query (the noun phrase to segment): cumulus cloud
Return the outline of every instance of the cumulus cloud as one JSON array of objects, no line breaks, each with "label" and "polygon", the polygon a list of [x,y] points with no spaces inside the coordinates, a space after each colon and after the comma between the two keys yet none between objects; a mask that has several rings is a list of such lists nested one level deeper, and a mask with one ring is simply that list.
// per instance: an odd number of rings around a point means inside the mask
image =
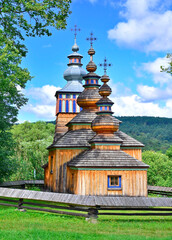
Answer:
[{"label": "cumulus cloud", "polygon": [[164,58],[160,58],[154,59],[156,60],[152,62],[142,63],[140,67],[135,67],[136,72],[138,77],[146,77],[153,80],[153,82],[154,86],[150,86],[141,84],[137,86],[137,90],[141,98],[142,103],[143,102],[147,102],[160,100],[164,100],[171,99],[172,97],[172,77],[171,75],[164,72],[161,72],[160,66],[162,66],[167,67],[170,60],[165,57]]},{"label": "cumulus cloud", "polygon": [[172,100],[168,100],[164,106],[160,106],[158,103],[148,102],[142,102],[140,97],[138,95],[134,94],[133,95],[115,98],[112,99],[115,103],[113,107],[113,110],[116,116],[153,116],[158,117],[156,116],[163,117],[172,117]]},{"label": "cumulus cloud", "polygon": [[172,11],[168,10],[166,5],[167,0],[163,1],[157,0],[127,0],[124,5],[124,11],[121,11],[121,16],[126,20],[118,23],[113,29],[108,31],[108,35],[109,39],[114,40],[119,44],[138,49],[148,52],[153,51],[168,51],[172,49]]},{"label": "cumulus cloud", "polygon": [[22,108],[22,111],[29,113],[34,114],[41,119],[48,120],[54,120],[55,118],[55,109],[56,103],[55,92],[60,89],[60,87],[56,87],[52,85],[46,85],[38,88],[34,87],[33,87],[27,90],[25,90],[25,94],[29,99],[29,101],[27,105]]}]

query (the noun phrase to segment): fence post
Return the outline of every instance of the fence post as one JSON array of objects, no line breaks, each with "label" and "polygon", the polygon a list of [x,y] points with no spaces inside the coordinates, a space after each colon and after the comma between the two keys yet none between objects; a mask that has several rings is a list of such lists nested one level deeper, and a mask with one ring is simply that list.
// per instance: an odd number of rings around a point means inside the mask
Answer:
[{"label": "fence post", "polygon": [[21,197],[18,202],[18,210],[21,211],[25,211],[25,208],[24,210],[22,206],[23,204],[23,199]]},{"label": "fence post", "polygon": [[88,211],[88,218],[86,218],[86,220],[91,222],[92,223],[97,223],[98,214],[98,210],[95,208],[89,208]]}]

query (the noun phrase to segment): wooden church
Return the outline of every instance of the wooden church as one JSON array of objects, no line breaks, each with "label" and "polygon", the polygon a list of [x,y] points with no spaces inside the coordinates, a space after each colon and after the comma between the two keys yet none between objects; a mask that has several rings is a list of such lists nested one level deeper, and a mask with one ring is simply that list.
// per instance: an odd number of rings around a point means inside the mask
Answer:
[{"label": "wooden church", "polygon": [[[67,81],[67,85],[56,93],[57,102],[56,109],[56,129],[53,144],[48,147],[49,153],[48,163],[42,167],[44,167],[45,178],[44,179],[47,190],[55,192],[76,194],[81,195],[95,195],[142,196],[147,196],[147,170],[149,166],[142,162],[142,149],[144,145],[126,134],[119,130],[120,121],[114,117],[111,108],[113,103],[108,97],[111,93],[111,89],[107,84],[110,79],[106,73],[107,62],[103,63],[105,72],[101,78],[102,86],[99,85],[100,76],[95,73],[97,68],[96,64],[93,61],[93,55],[96,53],[92,46],[93,36],[90,36],[91,46],[88,52],[90,56],[90,62],[86,65],[87,75],[82,68],[81,60],[83,56],[78,53],[79,48],[76,43],[76,35],[75,38],[75,43],[72,49],[73,53],[68,56],[69,60],[68,68],[64,73],[64,77]],[[82,78],[85,82],[82,88]]]}]

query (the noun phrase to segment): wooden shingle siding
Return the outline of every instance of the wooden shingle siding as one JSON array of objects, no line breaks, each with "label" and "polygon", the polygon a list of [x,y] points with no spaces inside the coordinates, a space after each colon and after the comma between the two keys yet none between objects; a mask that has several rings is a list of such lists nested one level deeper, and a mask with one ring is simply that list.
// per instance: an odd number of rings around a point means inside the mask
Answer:
[{"label": "wooden shingle siding", "polygon": [[[69,179],[71,179],[71,176],[73,172],[76,177],[77,174],[78,178],[78,182],[75,182],[76,185],[73,192],[72,193],[80,195],[109,195],[130,196],[142,196],[146,197],[147,195],[147,187],[146,183],[147,177],[147,171],[145,170],[127,170],[123,171],[105,170],[97,171],[99,170],[93,171],[95,170],[73,170],[69,171]],[[108,189],[107,183],[107,179],[109,175],[121,176],[122,182],[122,184],[121,189],[113,189],[115,190]],[[69,184],[68,188],[71,189],[71,182],[72,181],[68,180],[68,184]]]}]

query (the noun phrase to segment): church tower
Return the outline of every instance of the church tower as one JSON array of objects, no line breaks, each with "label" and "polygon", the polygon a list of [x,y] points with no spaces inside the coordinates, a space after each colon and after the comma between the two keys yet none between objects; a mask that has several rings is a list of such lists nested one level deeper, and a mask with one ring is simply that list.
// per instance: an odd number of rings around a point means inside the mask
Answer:
[{"label": "church tower", "polygon": [[82,70],[82,65],[81,61],[83,57],[82,55],[78,53],[79,49],[79,47],[76,42],[76,32],[81,29],[77,29],[75,24],[75,29],[70,29],[75,31],[75,35],[74,44],[72,48],[72,54],[68,55],[69,60],[68,67],[65,71],[63,75],[64,78],[67,82],[65,86],[61,89],[57,91],[56,92],[55,97],[56,95],[56,124],[55,131],[54,142],[66,132],[68,128],[65,126],[70,120],[74,118],[81,109],[78,105],[77,103],[77,99],[79,95],[83,90],[82,82],[83,78],[86,74],[85,70],[83,68]]}]

